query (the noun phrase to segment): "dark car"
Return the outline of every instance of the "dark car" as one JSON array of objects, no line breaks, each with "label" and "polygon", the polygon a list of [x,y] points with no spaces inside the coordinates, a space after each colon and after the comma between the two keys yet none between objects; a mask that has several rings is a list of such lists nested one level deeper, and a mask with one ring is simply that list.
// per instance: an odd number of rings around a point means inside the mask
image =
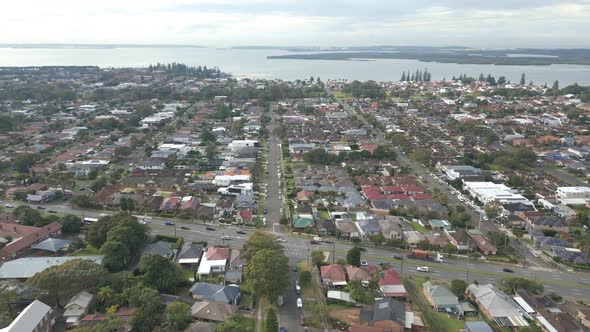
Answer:
[{"label": "dark car", "polygon": [[311,244],[319,245],[320,243],[320,242],[315,240],[311,240],[310,243]]},{"label": "dark car", "polygon": [[358,247],[361,252],[366,252],[367,249],[364,247]]},{"label": "dark car", "polygon": [[514,273],[514,271],[512,269],[508,268],[503,268],[503,271],[509,273]]},{"label": "dark car", "polygon": [[393,255],[392,257],[395,259],[399,260],[403,260],[403,257],[399,255]]},{"label": "dark car", "polygon": [[53,210],[48,210],[49,213],[57,213],[57,211]]},{"label": "dark car", "polygon": [[43,206],[37,206],[37,209],[42,210],[47,209]]},{"label": "dark car", "polygon": [[245,231],[240,230],[236,231],[237,234],[241,234],[244,235],[247,233]]},{"label": "dark car", "polygon": [[170,221],[165,221],[164,224],[168,226],[174,226],[175,224],[174,222]]},{"label": "dark car", "polygon": [[292,270],[293,272],[297,272],[298,270],[297,266],[295,265],[293,265]]},{"label": "dark car", "polygon": [[332,240],[327,240],[325,239],[322,241],[326,244],[332,244],[333,243]]},{"label": "dark car", "polygon": [[181,226],[180,229],[187,230],[189,230],[189,228],[185,226]]},{"label": "dark car", "polygon": [[216,229],[212,227],[208,226],[207,225],[206,230],[211,231],[215,231]]}]

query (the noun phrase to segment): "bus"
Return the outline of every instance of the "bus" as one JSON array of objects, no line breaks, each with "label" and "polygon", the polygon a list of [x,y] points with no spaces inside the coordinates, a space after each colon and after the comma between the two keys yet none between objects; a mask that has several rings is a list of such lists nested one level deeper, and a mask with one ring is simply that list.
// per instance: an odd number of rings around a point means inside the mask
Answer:
[{"label": "bus", "polygon": [[87,224],[90,224],[98,221],[98,218],[95,218],[85,217],[83,221]]}]

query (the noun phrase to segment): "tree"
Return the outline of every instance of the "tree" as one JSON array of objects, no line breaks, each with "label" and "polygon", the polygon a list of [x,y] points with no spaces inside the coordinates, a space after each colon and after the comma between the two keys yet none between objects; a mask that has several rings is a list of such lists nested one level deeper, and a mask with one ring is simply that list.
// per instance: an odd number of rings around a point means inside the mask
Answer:
[{"label": "tree", "polygon": [[463,280],[459,279],[451,280],[451,284],[450,288],[454,295],[455,294],[460,300],[464,299],[466,290],[467,288],[467,283]]},{"label": "tree", "polygon": [[277,250],[282,251],[283,247],[276,236],[270,234],[262,230],[256,230],[248,239],[244,244],[242,253],[241,257],[248,261],[254,257],[258,252],[264,249]]},{"label": "tree", "polygon": [[590,260],[590,236],[587,232],[583,234],[582,234],[577,238],[578,246],[582,251],[585,255],[585,263],[587,266]]},{"label": "tree", "polygon": [[498,217],[499,216],[502,209],[502,205],[497,201],[493,201],[488,203],[487,203],[484,208],[485,213],[488,217],[493,219]]},{"label": "tree", "polygon": [[311,259],[312,263],[316,266],[319,266],[324,260],[324,251],[322,250],[316,250],[311,253]]},{"label": "tree", "polygon": [[255,254],[247,263],[244,273],[247,288],[258,295],[266,298],[273,302],[282,294],[289,284],[288,277],[289,267],[288,263],[289,261],[281,249],[262,249]]},{"label": "tree", "polygon": [[132,313],[130,323],[133,331],[151,331],[160,324],[162,317],[162,312],[163,306],[158,292],[154,289],[139,284],[128,290],[128,302],[130,306],[135,308]]},{"label": "tree", "polygon": [[277,332],[279,328],[277,316],[275,310],[271,307],[270,307],[267,312],[265,324],[265,331],[268,332]]},{"label": "tree", "polygon": [[558,92],[559,88],[559,81],[557,80],[555,80],[553,84],[552,89],[553,91]]},{"label": "tree", "polygon": [[107,185],[107,179],[104,177],[100,177],[100,178],[96,180],[91,184],[90,189],[95,192],[97,192],[99,191]]},{"label": "tree", "polygon": [[217,328],[217,332],[253,332],[252,326],[241,316],[236,314],[231,317],[229,321],[225,322],[219,324]]},{"label": "tree", "polygon": [[34,164],[37,158],[36,155],[32,154],[18,154],[13,160],[13,164],[17,171],[21,173],[28,173],[30,169]]},{"label": "tree", "polygon": [[13,212],[13,216],[18,220],[19,220],[22,225],[33,226],[37,226],[41,224],[43,219],[40,212],[26,205],[21,205],[16,208]]},{"label": "tree", "polygon": [[100,248],[107,240],[107,235],[108,231],[118,224],[119,221],[115,214],[115,216],[108,216],[100,218],[97,222],[94,222],[87,226],[85,232],[85,237],[87,242],[96,248]]},{"label": "tree", "polygon": [[113,272],[119,271],[128,266],[131,260],[131,253],[128,247],[124,244],[118,241],[106,241],[100,251],[104,256],[102,264],[110,271]]},{"label": "tree", "polygon": [[354,247],[350,249],[349,249],[347,253],[346,259],[348,264],[351,265],[358,267],[360,266],[361,254],[361,249],[358,247]]},{"label": "tree", "polygon": [[95,286],[99,280],[106,274],[104,268],[92,261],[88,260],[75,259],[64,263],[60,265],[52,266],[42,271],[37,273],[31,278],[26,281],[29,286],[36,287],[43,291],[44,299],[50,303],[62,307],[69,298],[82,290],[89,289]]},{"label": "tree", "polygon": [[311,272],[309,271],[301,271],[299,275],[299,281],[301,284],[302,285],[308,285],[311,281]]},{"label": "tree", "polygon": [[526,85],[526,78],[525,73],[522,73],[520,81],[520,85],[522,86]]},{"label": "tree", "polygon": [[412,156],[416,161],[426,166],[429,166],[431,162],[431,156],[432,158],[431,150],[426,148],[418,148],[413,151]]},{"label": "tree", "polygon": [[58,221],[62,226],[62,231],[65,233],[79,233],[83,226],[83,224],[82,219],[75,215],[69,214],[58,219]]},{"label": "tree", "polygon": [[174,293],[177,287],[182,280],[182,275],[179,267],[169,260],[159,255],[146,255],[141,258],[139,267],[146,285],[154,288],[162,292],[167,292]]},{"label": "tree", "polygon": [[379,234],[369,235],[369,240],[376,246],[384,242],[385,241],[385,237],[380,233]]},{"label": "tree", "polygon": [[512,277],[510,278],[505,278],[501,280],[501,284],[506,292],[510,294],[513,294],[515,290],[522,289],[526,290],[534,294],[543,294],[544,287],[542,283],[524,278],[518,277]]},{"label": "tree", "polygon": [[164,317],[164,326],[170,328],[175,331],[180,331],[185,330],[192,321],[192,316],[191,307],[187,304],[183,302],[178,301],[170,304],[166,307]]},{"label": "tree", "polygon": [[406,75],[405,71],[404,71],[401,77],[400,81],[406,81]]},{"label": "tree", "polygon": [[432,244],[427,240],[423,240],[419,242],[418,247],[419,249],[424,250],[431,250],[432,248]]},{"label": "tree", "polygon": [[99,289],[97,293],[97,298],[100,303],[104,305],[107,305],[114,297],[114,290],[109,286],[104,286]]}]

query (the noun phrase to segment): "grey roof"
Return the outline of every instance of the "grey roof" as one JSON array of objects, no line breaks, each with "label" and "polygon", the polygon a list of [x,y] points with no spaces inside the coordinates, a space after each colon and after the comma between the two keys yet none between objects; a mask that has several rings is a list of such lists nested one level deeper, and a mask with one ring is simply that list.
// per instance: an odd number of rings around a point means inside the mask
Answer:
[{"label": "grey roof", "polygon": [[423,284],[423,289],[428,293],[429,293],[435,305],[440,307],[455,306],[459,304],[457,296],[452,293],[445,285],[434,285],[428,281]]},{"label": "grey roof", "polygon": [[3,332],[12,332],[33,331],[45,316],[48,315],[52,308],[39,300],[35,300],[22,311],[12,322],[9,326],[1,330]]},{"label": "grey roof", "polygon": [[168,259],[172,258],[174,254],[173,251],[172,246],[173,244],[169,242],[163,241],[159,241],[154,243],[148,244],[145,248],[143,252],[143,255],[153,254],[154,255],[159,255]]},{"label": "grey roof", "polygon": [[405,304],[401,302],[391,298],[383,298],[381,299],[376,299],[373,309],[373,321],[388,320],[395,321],[405,327],[405,312],[406,314]]},{"label": "grey roof", "polygon": [[226,303],[231,303],[240,294],[240,290],[239,286],[235,285],[219,285],[201,282],[197,282],[188,290],[192,295],[197,297],[203,300]]},{"label": "grey roof", "polygon": [[203,244],[202,244],[185,243],[180,251],[180,252],[177,258],[178,261],[182,259],[200,259],[202,255],[203,251]]},{"label": "grey roof", "polygon": [[94,297],[94,295],[90,293],[85,291],[82,291],[72,297],[66,305],[66,308],[74,304],[87,308],[90,304]]},{"label": "grey roof", "polygon": [[45,240],[30,247],[33,249],[42,250],[44,250],[54,252],[56,252],[60,250],[69,245],[72,241],[71,240],[57,239],[53,238],[49,238]]},{"label": "grey roof", "polygon": [[217,325],[216,323],[206,322],[202,322],[198,321],[198,322],[193,323],[187,327],[184,331],[187,332],[216,332],[217,330]]},{"label": "grey roof", "polygon": [[225,274],[225,282],[230,283],[241,283],[243,274],[241,267],[240,269],[231,269],[226,271]]},{"label": "grey roof", "polygon": [[493,329],[484,321],[466,321],[465,324],[465,330],[468,332],[493,332]]},{"label": "grey roof", "polygon": [[62,257],[29,257],[17,259],[12,261],[6,262],[0,267],[0,279],[24,279],[32,277],[35,274],[55,265],[60,265],[66,262],[77,259],[86,260],[91,260],[98,264],[102,263],[103,256],[64,256]]}]

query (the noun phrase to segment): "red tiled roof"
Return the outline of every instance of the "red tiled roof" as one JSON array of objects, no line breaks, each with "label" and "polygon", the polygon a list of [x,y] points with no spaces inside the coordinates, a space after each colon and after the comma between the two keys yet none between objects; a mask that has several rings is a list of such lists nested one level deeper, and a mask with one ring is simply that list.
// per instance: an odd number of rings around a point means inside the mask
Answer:
[{"label": "red tiled roof", "polygon": [[338,264],[331,264],[333,265],[322,266],[320,267],[321,273],[321,275],[323,279],[328,279],[334,282],[335,281],[346,281],[346,275],[344,270],[342,266]]},{"label": "red tiled roof", "polygon": [[227,260],[229,256],[229,248],[213,247],[209,247],[207,251],[207,260],[211,261],[212,260]]},{"label": "red tiled roof", "polygon": [[402,285],[403,283],[400,276],[399,272],[393,269],[389,269],[384,271],[383,270],[383,275],[379,280],[379,282],[378,282],[380,286],[387,285]]}]

